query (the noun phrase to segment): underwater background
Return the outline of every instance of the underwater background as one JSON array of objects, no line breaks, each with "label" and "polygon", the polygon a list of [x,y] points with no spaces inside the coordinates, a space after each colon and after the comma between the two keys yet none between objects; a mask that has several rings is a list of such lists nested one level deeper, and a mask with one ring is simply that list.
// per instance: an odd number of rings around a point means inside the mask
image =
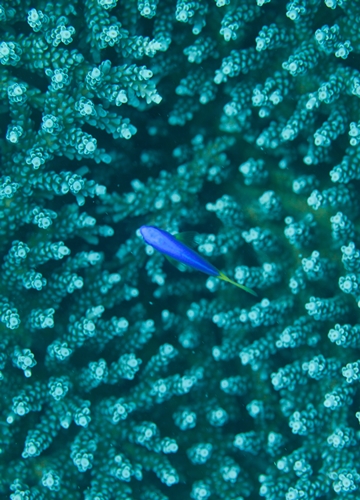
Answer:
[{"label": "underwater background", "polygon": [[[360,349],[360,36],[360,2],[354,0],[59,0],[0,0],[0,434],[0,499],[131,500],[265,500],[358,499],[360,494]],[[257,291],[257,299],[230,284],[198,272],[180,272],[143,241],[137,229],[145,223],[171,232],[198,231],[198,252],[230,278]]]}]

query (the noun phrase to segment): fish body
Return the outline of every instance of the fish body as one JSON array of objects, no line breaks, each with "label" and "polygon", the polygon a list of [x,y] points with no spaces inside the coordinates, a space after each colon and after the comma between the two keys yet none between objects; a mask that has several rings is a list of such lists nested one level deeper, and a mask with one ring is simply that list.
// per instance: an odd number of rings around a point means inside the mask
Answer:
[{"label": "fish body", "polygon": [[211,276],[214,276],[230,283],[256,296],[257,294],[251,289],[243,285],[237,283],[230,279],[205,259],[203,257],[180,240],[182,234],[174,236],[163,230],[154,226],[141,226],[140,232],[145,242],[166,256],[171,260],[174,260]]},{"label": "fish body", "polygon": [[160,252],[173,259],[209,275],[216,276],[220,273],[216,268],[196,252],[180,241],[176,237],[161,229],[153,226],[143,226],[139,229],[141,234],[146,243],[150,245]]}]

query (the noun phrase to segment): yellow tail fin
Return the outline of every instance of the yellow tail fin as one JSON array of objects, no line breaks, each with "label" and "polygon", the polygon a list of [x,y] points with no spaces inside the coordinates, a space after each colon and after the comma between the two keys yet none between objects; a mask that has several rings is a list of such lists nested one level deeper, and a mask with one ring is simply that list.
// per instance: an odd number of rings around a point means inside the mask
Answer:
[{"label": "yellow tail fin", "polygon": [[218,278],[223,280],[232,284],[257,297],[257,294],[250,288],[240,284],[234,281],[229,278],[224,274],[221,272],[219,272]]}]

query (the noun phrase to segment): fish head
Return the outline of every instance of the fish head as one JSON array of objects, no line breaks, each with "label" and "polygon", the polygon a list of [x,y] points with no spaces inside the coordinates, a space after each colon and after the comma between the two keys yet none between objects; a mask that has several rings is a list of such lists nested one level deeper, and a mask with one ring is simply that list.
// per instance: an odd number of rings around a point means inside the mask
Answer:
[{"label": "fish head", "polygon": [[140,231],[141,234],[143,238],[146,243],[153,246],[155,244],[159,242],[159,238],[161,235],[161,231],[157,228],[153,226],[141,226]]}]

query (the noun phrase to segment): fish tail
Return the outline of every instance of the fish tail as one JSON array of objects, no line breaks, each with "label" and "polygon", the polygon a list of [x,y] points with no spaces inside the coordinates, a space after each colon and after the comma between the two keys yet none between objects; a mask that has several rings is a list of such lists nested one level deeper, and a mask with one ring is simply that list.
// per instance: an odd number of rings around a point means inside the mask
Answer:
[{"label": "fish tail", "polygon": [[224,274],[221,271],[217,277],[219,277],[218,278],[230,283],[240,288],[256,297],[257,297],[257,293],[250,288],[240,284],[234,281],[229,278]]}]

